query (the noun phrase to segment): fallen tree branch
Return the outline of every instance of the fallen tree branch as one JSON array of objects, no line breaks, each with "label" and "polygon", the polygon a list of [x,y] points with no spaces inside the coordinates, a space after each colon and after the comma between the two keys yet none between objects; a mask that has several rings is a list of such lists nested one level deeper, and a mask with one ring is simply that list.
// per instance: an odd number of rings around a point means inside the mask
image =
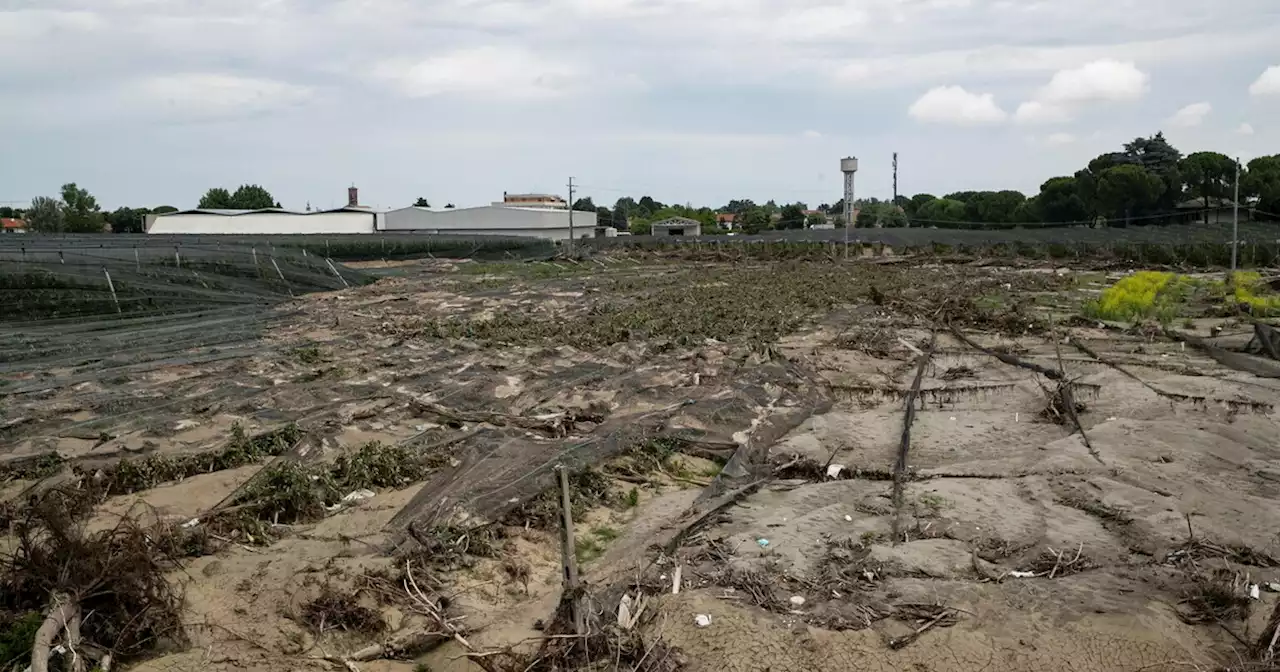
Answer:
[{"label": "fallen tree branch", "polygon": [[59,632],[68,627],[71,622],[75,621],[75,631],[78,640],[80,609],[78,603],[64,595],[55,595],[52,601],[53,607],[37,631],[33,641],[31,659],[31,672],[49,672],[49,663],[55,638]]},{"label": "fallen tree branch", "polygon": [[953,325],[948,325],[950,332],[959,340],[966,345],[983,353],[996,358],[1004,363],[1038,373],[1052,380],[1059,381],[1064,380],[1065,376],[1058,371],[1019,358],[1010,354],[997,352],[981,345],[968,338]]}]

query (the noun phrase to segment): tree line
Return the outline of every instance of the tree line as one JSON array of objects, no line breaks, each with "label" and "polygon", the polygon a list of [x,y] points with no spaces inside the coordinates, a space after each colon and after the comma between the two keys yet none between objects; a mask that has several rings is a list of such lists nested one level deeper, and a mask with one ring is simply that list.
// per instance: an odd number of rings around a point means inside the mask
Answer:
[{"label": "tree line", "polygon": [[69,183],[62,186],[59,198],[43,196],[34,198],[29,208],[0,207],[0,217],[23,219],[28,230],[38,233],[143,233],[145,216],[149,214],[160,214],[178,211],[174,207],[165,205],[152,208],[137,208],[121,207],[109,212],[102,210],[95,197],[75,183]]},{"label": "tree line", "polygon": [[[897,227],[908,226],[936,226],[942,228],[1009,226],[1021,224],[1159,224],[1175,222],[1179,204],[1195,200],[1200,204],[1188,210],[1200,213],[1207,223],[1210,209],[1229,205],[1234,199],[1237,162],[1222,153],[1206,151],[1183,155],[1160,133],[1124,144],[1121,150],[1100,155],[1072,175],[1053,177],[1043,183],[1038,193],[1030,196],[1015,190],[954,192],[940,197],[926,193],[897,197],[896,201],[871,198],[855,201],[859,226]],[[760,205],[748,199],[733,200],[718,208],[665,205],[646,195],[637,201],[630,197],[619,198],[612,208],[596,206],[589,197],[576,201],[573,209],[597,211],[598,221],[635,234],[648,234],[652,222],[675,216],[698,220],[706,233],[720,230],[717,214],[734,214],[734,227],[750,234],[770,230],[803,228],[828,221],[842,227],[843,200],[819,205],[815,214],[802,202],[780,205],[772,200]],[[1259,219],[1280,219],[1280,154],[1260,157],[1239,168],[1240,201]]]}]

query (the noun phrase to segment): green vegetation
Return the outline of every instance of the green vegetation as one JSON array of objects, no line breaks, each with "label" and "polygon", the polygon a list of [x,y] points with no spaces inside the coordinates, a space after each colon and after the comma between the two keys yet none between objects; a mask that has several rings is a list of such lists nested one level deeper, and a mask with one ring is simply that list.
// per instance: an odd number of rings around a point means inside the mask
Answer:
[{"label": "green vegetation", "polygon": [[26,666],[21,663],[29,663],[33,643],[36,633],[43,621],[43,615],[35,610],[18,614],[8,614],[0,613],[0,670],[21,669]]},{"label": "green vegetation", "polygon": [[1190,310],[1198,310],[1205,314],[1234,314],[1242,311],[1258,317],[1280,316],[1280,296],[1270,291],[1257,272],[1236,272],[1226,281],[1198,278],[1157,271],[1139,271],[1120,280],[1105,290],[1099,298],[1085,303],[1083,311],[1086,316],[1102,320],[1136,322],[1151,319],[1167,326]]},{"label": "green vegetation", "polygon": [[1238,271],[1230,277],[1228,284],[1231,288],[1231,298],[1237,306],[1243,308],[1247,306],[1247,312],[1257,317],[1269,317],[1280,315],[1280,295],[1275,294],[1263,283],[1261,274],[1255,271]]},{"label": "green vegetation", "polygon": [[323,353],[319,347],[315,345],[309,345],[296,348],[292,351],[293,356],[298,362],[308,365],[315,365],[324,361]]},{"label": "green vegetation", "polygon": [[1087,302],[1084,308],[1085,315],[1096,319],[1116,321],[1137,321],[1154,318],[1163,324],[1168,324],[1174,319],[1181,305],[1185,302],[1193,284],[1189,278],[1166,272],[1150,271],[1141,271],[1123,278],[1105,290],[1099,299]]}]

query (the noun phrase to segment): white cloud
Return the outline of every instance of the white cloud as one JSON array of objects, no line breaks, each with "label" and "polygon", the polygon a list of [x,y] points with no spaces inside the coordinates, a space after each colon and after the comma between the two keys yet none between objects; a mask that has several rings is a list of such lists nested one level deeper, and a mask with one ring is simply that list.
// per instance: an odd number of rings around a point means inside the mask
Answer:
[{"label": "white cloud", "polygon": [[580,82],[583,72],[576,66],[545,59],[520,48],[488,46],[464,49],[414,62],[396,59],[382,62],[373,69],[374,77],[387,83],[397,92],[407,97],[418,98],[455,94],[473,98],[517,100],[531,100],[555,97],[567,92]]},{"label": "white cloud", "polygon": [[814,130],[810,129],[802,132],[802,137],[806,139],[819,139],[823,137],[821,132]]},{"label": "white cloud", "polygon": [[1254,96],[1261,96],[1276,95],[1280,94],[1280,65],[1268,67],[1249,88],[1250,94]]},{"label": "white cloud", "polygon": [[1080,67],[1058,71],[1039,93],[1037,99],[1048,103],[1073,104],[1107,101],[1132,101],[1140,99],[1147,92],[1149,79],[1148,75],[1138,69],[1134,63],[1104,59],[1091,62]]},{"label": "white cloud", "polygon": [[1060,146],[1072,144],[1076,142],[1076,138],[1073,134],[1062,132],[1059,132],[1048,135],[1045,139],[1045,144],[1052,146]]},{"label": "white cloud", "polygon": [[315,98],[315,92],[311,88],[263,78],[243,77],[218,73],[185,73],[150,77],[137,80],[126,89],[126,98],[140,98],[163,110],[181,117],[209,118],[258,113],[305,103]]},{"label": "white cloud", "polygon": [[1047,84],[1040,88],[1032,99],[1021,104],[1015,114],[1015,119],[1019,124],[1042,125],[1063,123],[1074,118],[1076,111],[1091,104],[1110,102],[1130,102],[1138,100],[1149,90],[1149,76],[1137,68],[1134,63],[1101,58],[1078,67],[1062,69],[1056,72]]},{"label": "white cloud", "polygon": [[1253,135],[1255,131],[1254,127],[1250,123],[1244,122],[1236,129],[1236,133],[1240,135],[1249,136]]},{"label": "white cloud", "polygon": [[1173,127],[1180,128],[1190,128],[1200,126],[1203,122],[1205,118],[1212,110],[1212,105],[1207,102],[1200,102],[1188,105],[1180,109],[1168,120],[1168,124]]},{"label": "white cloud", "polygon": [[920,122],[962,126],[985,125],[1002,123],[1008,115],[995,103],[993,94],[983,94],[971,93],[959,86],[940,86],[929,90],[909,107],[908,115]]},{"label": "white cloud", "polygon": [[1070,111],[1065,107],[1060,105],[1033,100],[1020,104],[1015,113],[1015,121],[1020,124],[1035,125],[1064,123],[1071,120],[1072,116]]}]

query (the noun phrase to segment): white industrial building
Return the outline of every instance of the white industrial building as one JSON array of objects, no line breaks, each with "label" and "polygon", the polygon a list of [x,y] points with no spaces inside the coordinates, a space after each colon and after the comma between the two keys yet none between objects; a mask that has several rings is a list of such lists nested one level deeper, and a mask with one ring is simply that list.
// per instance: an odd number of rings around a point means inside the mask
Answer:
[{"label": "white industrial building", "polygon": [[[468,208],[438,209],[419,207],[407,207],[385,213],[385,222],[379,230],[391,232],[408,232],[438,234],[512,236],[536,237],[556,240],[570,239],[570,210],[536,207],[514,207],[502,205],[492,205]],[[573,236],[579,238],[607,235],[603,232],[597,233],[597,213],[585,211],[573,211]]]},{"label": "white industrial building", "polygon": [[274,208],[255,210],[196,209],[146,216],[146,232],[154,234],[347,234],[386,232],[468,235],[520,236],[560,240],[570,239],[570,217],[573,217],[573,236],[580,238],[612,236],[617,232],[610,227],[597,227],[597,214],[593,211],[570,211],[563,199],[553,195],[533,194],[504,194],[504,202],[480,207],[435,209],[423,207],[410,207],[389,211],[377,211],[358,205],[358,190],[353,186],[348,191],[348,207],[317,211],[296,211]]},{"label": "white industrial building", "polygon": [[146,232],[152,234],[342,234],[373,233],[381,229],[381,222],[385,215],[366,208],[348,206],[332,210],[314,211],[294,211],[274,208],[257,210],[194,209],[158,215],[147,215],[145,222]]}]

